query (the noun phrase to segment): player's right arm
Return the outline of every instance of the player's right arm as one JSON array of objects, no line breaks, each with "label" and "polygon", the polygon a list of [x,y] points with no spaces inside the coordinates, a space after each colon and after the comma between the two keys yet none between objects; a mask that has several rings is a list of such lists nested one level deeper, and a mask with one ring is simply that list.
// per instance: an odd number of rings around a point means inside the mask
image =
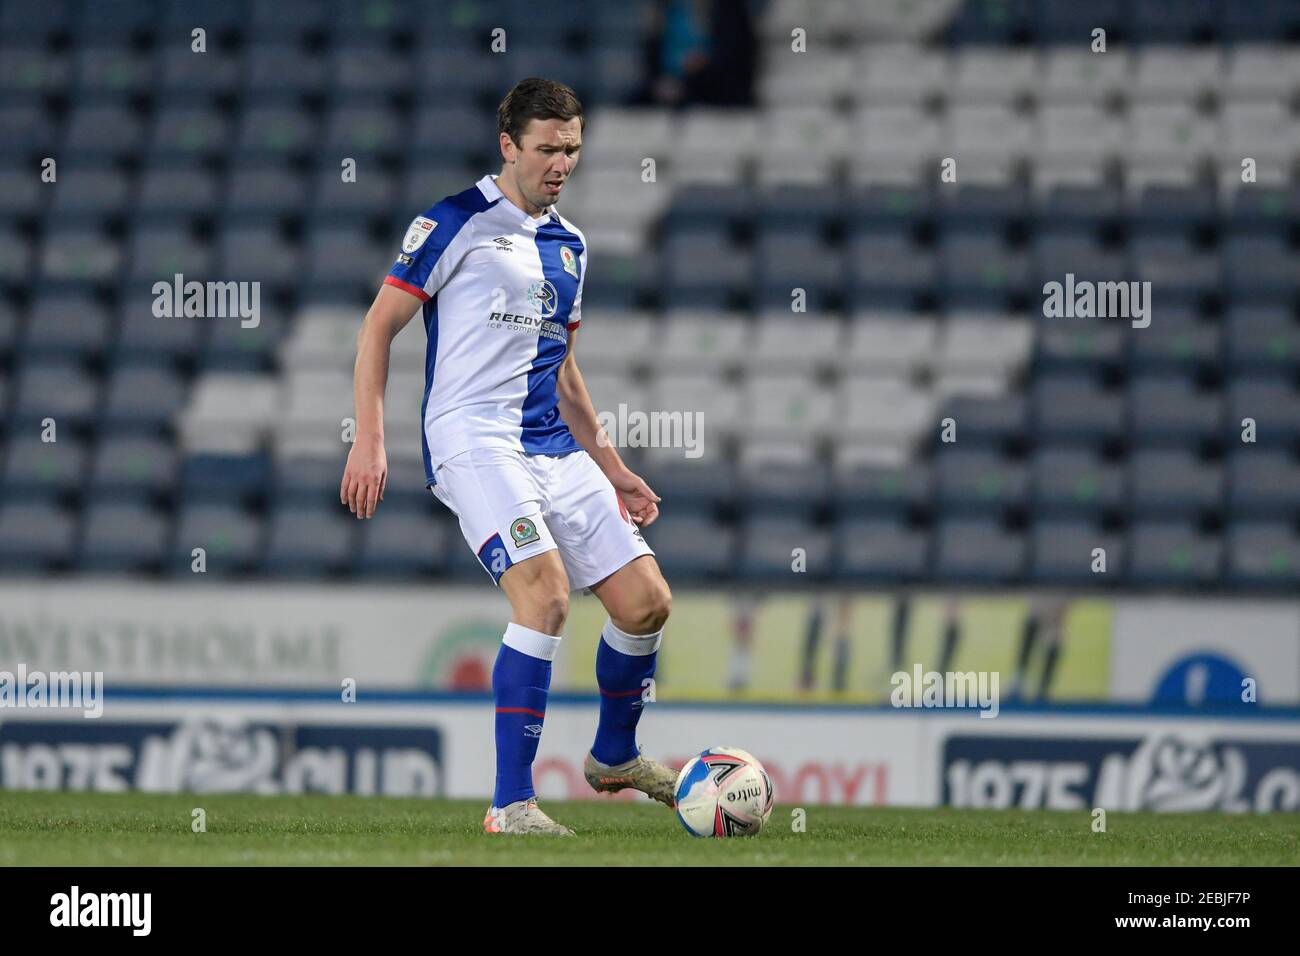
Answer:
[{"label": "player's right arm", "polygon": [[347,461],[340,489],[341,500],[359,519],[372,517],[383,494],[387,476],[387,464],[384,446],[383,403],[389,368],[391,341],[420,309],[422,303],[418,297],[392,284],[385,284],[380,289],[363,322],[357,338],[357,356],[354,369],[354,395],[356,415],[355,439]]}]

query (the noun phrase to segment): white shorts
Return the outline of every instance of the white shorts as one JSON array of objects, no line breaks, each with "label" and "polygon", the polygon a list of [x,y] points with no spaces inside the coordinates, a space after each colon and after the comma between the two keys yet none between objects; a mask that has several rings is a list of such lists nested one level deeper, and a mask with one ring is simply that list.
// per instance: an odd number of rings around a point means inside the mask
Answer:
[{"label": "white shorts", "polygon": [[458,517],[463,536],[496,584],[510,565],[558,548],[573,591],[596,584],[639,556],[653,554],[610,482],[585,450],[558,456],[530,455],[504,448],[475,448],[448,459],[434,473],[433,493]]}]

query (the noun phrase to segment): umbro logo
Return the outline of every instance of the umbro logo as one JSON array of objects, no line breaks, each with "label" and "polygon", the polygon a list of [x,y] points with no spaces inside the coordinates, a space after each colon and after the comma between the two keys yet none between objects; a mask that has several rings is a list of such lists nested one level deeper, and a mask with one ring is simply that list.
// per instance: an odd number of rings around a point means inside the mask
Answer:
[{"label": "umbro logo", "polygon": [[501,251],[513,251],[512,246],[513,245],[512,241],[505,237],[497,237],[492,241],[497,244],[497,248]]},{"label": "umbro logo", "polygon": [[525,736],[536,737],[540,737],[543,728],[541,724],[532,724],[524,726]]}]

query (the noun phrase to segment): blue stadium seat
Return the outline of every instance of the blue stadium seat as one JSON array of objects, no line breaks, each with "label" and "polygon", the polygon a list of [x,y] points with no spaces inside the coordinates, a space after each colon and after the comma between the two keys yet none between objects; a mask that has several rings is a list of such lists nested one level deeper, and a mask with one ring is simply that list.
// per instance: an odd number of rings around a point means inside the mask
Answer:
[{"label": "blue stadium seat", "polygon": [[[1100,587],[1121,583],[1124,575],[1124,543],[1120,535],[1107,532],[1087,521],[1066,519],[1046,519],[1035,522],[1031,534],[1031,556],[1029,564],[1029,576],[1035,583],[1064,586]],[[1104,551],[1105,571],[1094,571],[1100,555],[1094,557],[1094,551],[1099,548]]]},{"label": "blue stadium seat", "polygon": [[163,108],[154,118],[149,145],[150,155],[159,160],[181,160],[215,155],[228,149],[231,131],[227,122],[215,107],[186,105]]},{"label": "blue stadium seat", "polygon": [[274,307],[263,298],[257,324],[246,326],[240,320],[226,320],[215,322],[212,326],[210,336],[199,359],[199,366],[202,371],[239,371],[248,372],[265,370],[273,364],[275,354],[285,333],[286,323],[283,316],[273,311]]},{"label": "blue stadium seat", "polygon": [[1129,389],[1129,412],[1131,433],[1136,446],[1166,445],[1211,440],[1221,433],[1224,403],[1218,393],[1198,390],[1192,379],[1178,376],[1152,376],[1131,379]]},{"label": "blue stadium seat", "polygon": [[826,504],[829,496],[829,483],[825,470],[810,464],[778,463],[764,463],[754,467],[741,469],[741,487],[738,497],[745,502],[746,509],[752,513],[777,513],[782,515],[807,517]]},{"label": "blue stadium seat", "polygon": [[39,276],[43,280],[68,286],[84,287],[93,284],[109,283],[118,275],[123,265],[124,254],[121,244],[107,234],[86,226],[78,226],[64,222],[46,233],[39,255]]},{"label": "blue stadium seat", "polygon": [[940,407],[939,418],[950,417],[957,421],[961,442],[976,445],[997,445],[1025,437],[1029,420],[1029,410],[1025,399],[1020,393],[992,397],[961,395],[950,398]]},{"label": "blue stadium seat", "polygon": [[720,456],[710,456],[697,459],[667,460],[647,464],[641,473],[646,482],[663,497],[689,510],[720,505],[738,498],[741,486],[735,466]]},{"label": "blue stadium seat", "polygon": [[329,160],[314,175],[310,208],[313,221],[352,221],[383,213],[398,206],[398,182],[395,176],[382,170],[373,163],[358,163],[355,181],[343,181],[341,167],[337,161]]},{"label": "blue stadium seat", "polygon": [[271,471],[270,461],[264,453],[251,453],[244,455],[198,454],[189,457],[182,463],[181,493],[189,501],[196,503],[211,503],[231,506],[243,500],[263,495],[268,487]]},{"label": "blue stadium seat", "polygon": [[1009,304],[1009,296],[1027,293],[1030,276],[1029,263],[1024,255],[1010,248],[999,237],[980,234],[949,234],[944,235],[939,247],[940,279],[941,288],[950,308],[1002,308]]},{"label": "blue stadium seat", "polygon": [[910,307],[913,297],[934,287],[938,277],[938,264],[933,251],[915,244],[910,237],[900,232],[877,235],[862,233],[855,234],[848,248],[845,264],[850,301],[882,305],[887,302],[896,302]]},{"label": "blue stadium seat", "polygon": [[[1033,244],[1034,284],[1039,287],[1049,282],[1065,283],[1067,274],[1073,274],[1076,281],[1119,281],[1126,277],[1127,267],[1124,257],[1115,250],[1104,247],[1096,237],[1088,234],[1050,231],[1040,233]],[[1081,320],[1056,319],[1057,322]]]},{"label": "blue stadium seat", "polygon": [[336,502],[332,506],[308,507],[293,505],[276,509],[270,514],[264,569],[270,574],[294,576],[340,573],[351,565],[357,520]]},{"label": "blue stadium seat", "polygon": [[256,567],[261,557],[264,533],[262,521],[233,504],[196,503],[182,508],[178,515],[177,528],[165,569],[178,578],[199,580],[193,569],[195,548],[204,549],[205,575],[222,576],[245,573]]},{"label": "blue stadium seat", "polygon": [[42,420],[48,417],[54,419],[58,428],[89,426],[98,411],[99,385],[97,380],[78,366],[65,362],[42,363],[31,361],[23,364],[17,371],[13,414],[8,423],[12,429],[30,429],[29,434],[40,429]]},{"label": "blue stadium seat", "polygon": [[101,439],[94,453],[87,492],[96,499],[128,500],[171,491],[176,480],[177,458],[176,452],[168,440],[152,436],[110,433]]},{"label": "blue stadium seat", "polygon": [[106,164],[88,162],[76,159],[59,164],[57,183],[50,193],[49,220],[52,224],[74,228],[79,226],[84,230],[88,220],[98,224],[104,217],[123,214],[128,210],[131,199],[131,181],[127,174]]},{"label": "blue stadium seat", "polygon": [[1097,517],[1104,511],[1122,508],[1126,489],[1124,472],[1119,465],[1107,462],[1093,450],[1071,446],[1042,446],[1035,451],[1032,458],[1032,490],[1035,513],[1049,517],[1068,516]]},{"label": "blue stadium seat", "polygon": [[1300,220],[1300,188],[1283,186],[1273,186],[1261,183],[1238,189],[1233,194],[1225,217],[1227,232],[1236,235],[1284,235],[1289,224]]},{"label": "blue stadium seat", "polygon": [[185,228],[159,224],[154,226],[141,226],[134,231],[127,254],[129,262],[126,280],[141,287],[150,287],[159,280],[171,283],[176,274],[204,281],[213,276],[214,252],[210,243],[198,239]]},{"label": "blue stadium seat", "polygon": [[155,58],[151,55],[132,48],[129,43],[112,40],[105,43],[82,43],[74,46],[75,102],[83,103],[91,98],[103,102],[115,101],[124,104],[131,95],[147,93],[156,83]]},{"label": "blue stadium seat", "polygon": [[72,560],[76,543],[77,523],[72,513],[50,501],[0,502],[0,566],[12,573],[31,575],[68,566]]},{"label": "blue stadium seat", "polygon": [[137,366],[128,363],[119,365],[114,369],[108,380],[102,420],[105,425],[118,430],[161,431],[170,425],[184,407],[187,389],[180,375],[168,368],[147,365]]},{"label": "blue stadium seat", "polygon": [[943,188],[936,192],[935,213],[939,228],[944,232],[955,231],[970,234],[980,232],[998,234],[1005,230],[1013,221],[1024,218],[1029,214],[1030,205],[1028,190],[1022,185],[993,186],[989,185],[962,185],[955,188]]},{"label": "blue stadium seat", "polygon": [[1236,375],[1247,375],[1261,372],[1275,376],[1279,373],[1293,372],[1300,367],[1300,327],[1282,305],[1244,306],[1232,307],[1227,314],[1224,335],[1228,362]]},{"label": "blue stadium seat", "polygon": [[410,86],[413,69],[412,55],[408,52],[395,50],[388,46],[375,43],[356,42],[357,38],[349,38],[348,42],[337,44],[329,57],[328,72],[334,89],[338,94],[389,96]]},{"label": "blue stadium seat", "polygon": [[295,456],[276,461],[271,492],[273,502],[284,508],[300,506],[309,507],[340,506],[339,497],[341,479],[347,456],[345,448],[340,454],[326,457]]},{"label": "blue stadium seat", "polygon": [[[291,102],[255,101],[241,114],[235,140],[236,150],[240,163],[233,171],[231,193],[231,199],[248,205],[257,201],[254,195],[247,195],[246,191],[265,179],[256,175],[256,167],[246,173],[249,163],[282,161],[302,151],[313,150],[319,138],[319,124],[314,117]],[[296,192],[300,194],[305,190],[301,184],[296,184]]]},{"label": "blue stadium seat", "polygon": [[929,536],[924,530],[908,526],[901,518],[877,518],[839,521],[834,527],[833,536],[836,547],[834,574],[837,579],[860,584],[913,582],[924,579],[928,568],[930,544]]},{"label": "blue stadium seat", "polygon": [[942,520],[935,529],[935,572],[942,579],[956,583],[979,584],[1005,584],[1018,581],[1024,573],[1027,553],[1027,544],[1024,535],[1007,529],[993,520],[960,518]]},{"label": "blue stadium seat", "polygon": [[1221,326],[1217,323],[1200,321],[1189,311],[1158,304],[1154,308],[1150,327],[1135,330],[1131,337],[1131,363],[1137,370],[1190,373],[1200,367],[1214,367],[1221,363]]},{"label": "blue stadium seat", "polygon": [[1253,522],[1232,524],[1227,535],[1226,576],[1228,583],[1238,587],[1294,590],[1300,583],[1300,540],[1292,528],[1274,523]]},{"label": "blue stadium seat", "polygon": [[269,223],[248,223],[244,224],[228,224],[221,229],[217,245],[217,257],[221,274],[229,280],[258,280],[276,287],[288,288],[303,287],[306,278],[301,274],[303,260],[301,247],[284,236],[276,225]]},{"label": "blue stadium seat", "polygon": [[947,515],[979,513],[985,515],[1025,504],[1028,499],[1029,486],[1027,470],[1022,464],[1005,458],[995,451],[965,448],[954,445],[940,445],[934,457],[938,503]]},{"label": "blue stadium seat", "polygon": [[[148,286],[140,285],[147,294],[133,293],[126,298],[122,306],[118,337],[113,347],[112,358],[114,364],[152,362],[157,364],[193,358],[200,348],[209,327],[216,319],[183,316],[166,318],[159,318],[153,314],[155,299]],[[237,318],[218,320],[239,322]]]},{"label": "blue stadium seat", "polygon": [[826,307],[832,297],[839,295],[844,276],[844,259],[839,250],[823,242],[811,231],[762,231],[759,237],[754,256],[755,273],[753,278],[756,297],[763,307],[789,307],[793,288],[801,288],[805,291],[807,308],[811,310]]},{"label": "blue stadium seat", "polygon": [[1228,466],[1228,507],[1234,516],[1257,518],[1272,518],[1278,521],[1290,521],[1300,514],[1300,463],[1286,450],[1243,444],[1230,454]]},{"label": "blue stadium seat", "polygon": [[0,217],[26,216],[36,213],[43,203],[46,197],[39,179],[26,169],[0,169]]},{"label": "blue stadium seat", "polygon": [[30,154],[49,156],[60,138],[58,125],[50,115],[38,105],[30,105],[20,100],[16,103],[0,101],[0,154],[11,160]]},{"label": "blue stadium seat", "polygon": [[671,513],[664,513],[643,535],[655,552],[658,563],[670,580],[675,576],[698,578],[704,580],[728,579],[734,576],[737,556],[737,533],[735,529],[717,523],[705,513],[674,508]]},{"label": "blue stadium seat", "polygon": [[166,518],[159,512],[141,503],[102,502],[92,505],[86,512],[78,561],[78,569],[89,571],[140,572],[151,571],[161,566],[167,553],[170,526]]},{"label": "blue stadium seat", "polygon": [[1231,236],[1223,246],[1227,292],[1239,302],[1278,301],[1293,297],[1300,286],[1300,275],[1295,268],[1295,256],[1281,236]]},{"label": "blue stadium seat", "polygon": [[838,469],[834,472],[832,498],[837,514],[845,519],[871,516],[901,518],[909,508],[923,508],[932,501],[933,485],[932,471],[927,463],[917,462],[899,467],[872,466],[866,464]]},{"label": "blue stadium seat", "polygon": [[145,131],[144,124],[129,107],[122,105],[99,105],[87,103],[73,107],[67,123],[64,147],[70,153],[81,158],[107,161],[136,154],[144,144]]},{"label": "blue stadium seat", "polygon": [[1200,459],[1195,452],[1185,449],[1154,449],[1138,448],[1130,457],[1130,502],[1133,515],[1144,517],[1178,516],[1191,518],[1200,513],[1220,509],[1223,503],[1225,479],[1223,468],[1219,464]]},{"label": "blue stadium seat", "polygon": [[112,326],[108,311],[91,296],[69,293],[50,292],[39,297],[32,303],[26,326],[26,335],[21,344],[22,354],[30,358],[76,362],[97,357],[109,342]]},{"label": "blue stadium seat", "polygon": [[43,442],[39,435],[22,434],[13,436],[5,449],[3,476],[4,496],[9,500],[19,497],[26,499],[49,499],[59,494],[75,494],[85,482],[87,451],[85,443],[72,434],[64,433],[57,436],[57,441]]},{"label": "blue stadium seat", "polygon": [[1142,521],[1130,527],[1128,543],[1128,576],[1131,583],[1141,586],[1171,586],[1194,587],[1218,584],[1221,574],[1223,544],[1217,537],[1199,534],[1191,523],[1167,521]]},{"label": "blue stadium seat", "polygon": [[1225,440],[1233,445],[1241,443],[1244,419],[1251,418],[1255,423],[1255,441],[1263,445],[1274,445],[1294,442],[1300,438],[1300,394],[1293,383],[1281,378],[1237,378],[1230,383],[1228,396],[1229,412],[1225,425]]},{"label": "blue stadium seat", "polygon": [[1036,430],[1039,440],[1058,442],[1073,440],[1095,441],[1119,436],[1123,429],[1125,405],[1123,393],[1116,389],[1106,389],[1088,377],[1062,375],[1038,378],[1033,384],[1031,407],[1036,417]]},{"label": "blue stadium seat", "polygon": [[17,283],[29,280],[32,270],[32,264],[35,258],[31,242],[23,233],[18,223],[0,221],[0,282]]},{"label": "blue stadium seat", "polygon": [[453,549],[469,553],[456,524],[442,519],[427,507],[395,507],[386,492],[384,503],[378,509],[374,518],[361,523],[361,541],[356,567],[359,574],[387,579],[392,577],[425,578],[445,572]]},{"label": "blue stadium seat", "polygon": [[185,217],[216,212],[221,195],[216,174],[196,164],[155,163],[145,170],[140,180],[135,206],[136,222],[176,224]]},{"label": "blue stadium seat", "polygon": [[[740,530],[740,545],[736,571],[739,576],[751,580],[764,580],[792,586],[808,581],[823,581],[831,572],[831,535],[825,530],[817,527],[809,521],[786,515],[770,516],[759,514],[744,523]],[[804,568],[796,573],[795,567]],[[796,549],[802,553],[796,557]]]}]

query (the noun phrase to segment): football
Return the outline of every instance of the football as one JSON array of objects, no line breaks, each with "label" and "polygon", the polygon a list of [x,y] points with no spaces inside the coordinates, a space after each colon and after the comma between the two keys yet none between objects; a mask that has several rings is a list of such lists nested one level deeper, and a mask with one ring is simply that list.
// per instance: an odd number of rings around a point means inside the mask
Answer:
[{"label": "football", "polygon": [[774,792],[770,778],[760,762],[745,750],[732,747],[713,747],[702,752],[687,762],[680,772],[676,784],[676,808],[679,819],[689,834],[701,837],[755,836],[769,819],[774,803]]}]

